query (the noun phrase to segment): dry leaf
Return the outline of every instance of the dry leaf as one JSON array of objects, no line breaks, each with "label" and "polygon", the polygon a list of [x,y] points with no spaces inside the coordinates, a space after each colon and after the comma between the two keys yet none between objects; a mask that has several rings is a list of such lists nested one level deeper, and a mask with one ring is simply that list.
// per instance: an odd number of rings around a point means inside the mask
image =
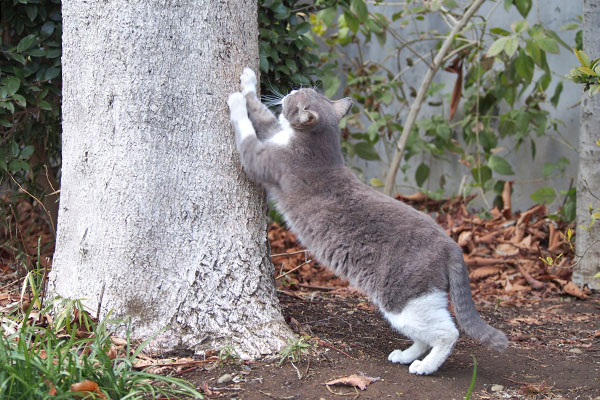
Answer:
[{"label": "dry leaf", "polygon": [[513,245],[508,243],[502,243],[497,246],[497,247],[495,251],[496,254],[503,256],[513,256],[519,254],[519,249]]},{"label": "dry leaf", "polygon": [[472,235],[472,231],[464,231],[459,234],[458,241],[459,246],[464,247],[471,241]]},{"label": "dry leaf", "polygon": [[347,385],[359,388],[361,390],[365,390],[368,385],[381,379],[378,377],[374,378],[370,377],[353,374],[349,376],[329,381],[324,385]]},{"label": "dry leaf", "polygon": [[100,390],[98,384],[89,380],[85,380],[78,383],[71,385],[70,392],[81,393],[80,396],[87,397],[85,394],[80,392],[88,392],[95,393],[97,398],[106,399],[106,397]]},{"label": "dry leaf", "polygon": [[565,286],[564,284],[563,290],[565,293],[583,300],[584,299],[588,297],[585,294],[582,289],[580,289],[577,285],[572,282],[568,282]]},{"label": "dry leaf", "polygon": [[476,269],[472,271],[469,275],[470,279],[473,280],[477,280],[485,278],[499,273],[502,272],[503,268],[502,267],[494,266],[484,266]]}]

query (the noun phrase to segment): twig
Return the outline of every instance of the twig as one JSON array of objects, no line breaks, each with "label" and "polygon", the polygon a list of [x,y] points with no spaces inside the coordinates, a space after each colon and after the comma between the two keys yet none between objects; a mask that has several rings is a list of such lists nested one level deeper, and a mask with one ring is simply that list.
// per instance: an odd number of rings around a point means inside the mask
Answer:
[{"label": "twig", "polygon": [[339,349],[332,345],[322,340],[320,340],[319,339],[318,344],[321,345],[328,347],[337,351],[349,358],[355,360],[356,360],[356,358],[352,356],[340,349]]},{"label": "twig", "polygon": [[426,93],[434,77],[441,65],[445,56],[451,45],[456,34],[465,26],[467,22],[479,8],[485,0],[474,0],[473,2],[462,17],[447,36],[443,44],[433,62],[432,68],[429,68],[419,90],[416,98],[411,107],[405,123],[403,129],[401,136],[398,142],[396,150],[386,177],[384,193],[388,195],[392,195],[395,180],[408,139],[416,120],[416,118],[425,99]]},{"label": "twig", "polygon": [[44,210],[48,216],[50,220],[50,224],[54,235],[56,235],[56,230],[54,224],[52,220],[52,216],[45,206],[42,201],[22,187],[15,179],[12,174],[11,174],[7,172],[8,175],[19,188],[38,202]]},{"label": "twig", "polygon": [[271,398],[278,400],[283,400],[294,399],[295,397],[296,396],[278,397],[273,395],[267,392],[265,392],[259,389],[258,391],[263,394]]},{"label": "twig", "polygon": [[303,266],[306,265],[312,261],[313,260],[308,260],[301,264],[286,272],[276,277],[275,279],[279,279],[297,270]]}]

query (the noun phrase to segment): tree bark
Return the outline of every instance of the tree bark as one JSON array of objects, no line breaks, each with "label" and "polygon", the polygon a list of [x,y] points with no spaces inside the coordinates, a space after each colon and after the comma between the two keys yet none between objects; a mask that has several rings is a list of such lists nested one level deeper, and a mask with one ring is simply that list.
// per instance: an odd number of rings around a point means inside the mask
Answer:
[{"label": "tree bark", "polygon": [[[600,94],[590,98],[586,92],[582,97],[581,112],[581,118],[579,165],[579,173],[577,191],[577,226],[576,245],[577,253],[583,256],[573,274],[573,281],[580,285],[587,285],[591,288],[600,289],[600,280],[592,277],[600,271],[600,221],[596,221],[590,230],[584,229],[590,225],[591,219],[589,209],[590,205],[595,209],[600,208],[600,147],[595,143],[600,137]],[[600,35],[598,35],[598,27],[600,23],[600,0],[584,0],[583,9],[583,50],[592,58],[600,57]]]},{"label": "tree bark", "polygon": [[71,298],[86,298],[85,304],[93,311],[100,307],[100,318],[112,310],[114,320],[130,319],[133,338],[145,338],[165,327],[170,326],[150,343],[155,351],[191,349],[198,353],[231,345],[245,359],[280,350],[292,336],[281,315],[275,291],[266,233],[266,206],[264,193],[244,176],[234,146],[234,135],[229,123],[226,100],[229,93],[239,90],[239,76],[243,67],[258,65],[257,4],[254,0],[185,2],[174,0],[88,2],[84,0],[63,0],[63,141],[62,184],[55,258],[49,281],[50,294]]}]

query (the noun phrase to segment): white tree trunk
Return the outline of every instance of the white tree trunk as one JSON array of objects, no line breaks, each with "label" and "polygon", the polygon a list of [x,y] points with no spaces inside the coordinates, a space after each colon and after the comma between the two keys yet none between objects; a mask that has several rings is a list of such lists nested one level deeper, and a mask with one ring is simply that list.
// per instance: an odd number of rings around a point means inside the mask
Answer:
[{"label": "white tree trunk", "polygon": [[[587,285],[592,288],[600,289],[600,280],[592,278],[596,273],[600,272],[600,220],[596,222],[590,231],[582,228],[590,225],[590,205],[595,209],[600,208],[600,147],[595,143],[600,137],[600,94],[590,98],[586,92],[582,98],[581,111],[581,118],[579,166],[579,172],[577,192],[577,228],[576,245],[577,253],[583,257],[573,275],[573,280],[580,285]],[[583,11],[583,50],[593,59],[600,57],[600,35],[597,30],[600,25],[600,0],[584,0]]]},{"label": "white tree trunk", "polygon": [[95,315],[102,290],[101,317],[112,309],[114,319],[132,318],[133,337],[145,338],[166,326],[171,326],[151,343],[154,350],[192,349],[198,352],[231,344],[246,359],[279,350],[292,335],[281,315],[275,292],[266,232],[266,209],[264,193],[244,176],[236,152],[226,104],[228,94],[239,89],[239,76],[244,66],[257,66],[258,54],[257,1],[109,0],[105,1],[63,0],[63,144],[62,185],[55,259],[49,282],[50,294],[83,299]]}]

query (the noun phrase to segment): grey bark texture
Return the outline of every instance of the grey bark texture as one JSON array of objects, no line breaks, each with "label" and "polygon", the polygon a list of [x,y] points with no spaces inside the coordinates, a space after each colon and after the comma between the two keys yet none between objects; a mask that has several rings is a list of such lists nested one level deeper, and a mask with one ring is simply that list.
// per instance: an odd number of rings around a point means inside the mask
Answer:
[{"label": "grey bark texture", "polygon": [[257,66],[258,52],[257,3],[253,0],[205,0],[194,2],[173,0],[131,1],[110,0],[106,1],[63,0],[63,145],[62,184],[55,258],[49,281],[50,294],[71,298],[85,298],[90,310],[97,310],[101,295],[101,317],[112,309],[114,320],[131,319],[133,338],[146,338],[165,326],[171,327],[153,340],[150,347],[157,351],[192,349],[198,352],[230,345],[245,359],[280,350],[293,335],[281,316],[275,291],[266,233],[266,206],[264,193],[243,175],[236,150],[226,104],[227,94],[239,90],[239,76],[244,66]]},{"label": "grey bark texture", "polygon": [[[600,289],[600,280],[592,278],[596,273],[600,272],[600,221],[596,221],[591,230],[582,229],[582,226],[587,227],[590,223],[590,204],[595,209],[600,208],[600,147],[595,143],[600,137],[600,94],[590,98],[586,92],[582,97],[581,112],[580,148],[579,159],[579,172],[577,190],[577,225],[576,245],[577,253],[583,256],[573,274],[573,281],[580,285],[587,285],[591,288]],[[597,31],[600,24],[600,0],[584,0],[583,9],[583,49],[590,58],[594,59],[600,56],[600,36]]]}]

